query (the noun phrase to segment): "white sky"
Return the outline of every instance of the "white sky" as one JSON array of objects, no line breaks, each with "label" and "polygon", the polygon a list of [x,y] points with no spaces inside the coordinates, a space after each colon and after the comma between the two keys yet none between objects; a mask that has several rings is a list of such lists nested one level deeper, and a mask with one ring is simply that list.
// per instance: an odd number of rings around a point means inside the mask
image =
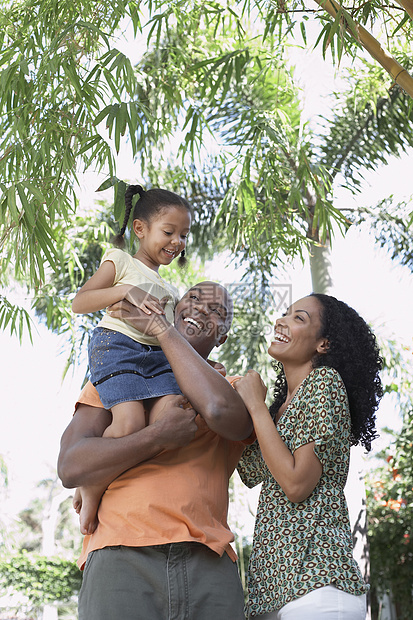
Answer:
[{"label": "white sky", "polygon": [[[7,500],[0,503],[0,517],[13,514],[27,505],[36,494],[36,483],[53,472],[58,454],[60,436],[70,420],[85,368],[66,378],[62,386],[61,379],[66,357],[62,348],[64,340],[53,335],[43,326],[39,325],[33,335],[33,347],[26,340],[21,348],[16,338],[0,331],[0,346],[2,353],[1,385],[3,398],[0,413],[0,453],[5,459],[9,473],[9,487]],[[388,259],[385,251],[375,249],[369,236],[350,230],[345,240],[337,238],[333,247],[333,273],[336,295],[357,309],[365,318],[390,337],[394,334],[412,348],[413,322],[410,317],[413,298],[413,280],[408,270],[399,268]],[[365,204],[373,205],[380,199],[393,193],[402,200],[411,194],[412,152],[398,160],[395,159],[375,173],[369,174],[362,196],[357,199]],[[330,89],[333,72],[327,62],[320,73],[320,59],[308,55],[297,73],[299,79],[309,78],[306,83],[307,103],[306,111],[309,117],[320,112],[320,97]],[[311,280],[308,267],[296,266],[292,275],[294,299],[311,292]],[[400,422],[390,406],[384,406],[379,418],[382,425],[397,426]],[[214,262],[213,278],[228,283],[234,275],[222,268],[219,272]],[[84,191],[90,198],[90,189],[96,187],[95,179],[89,178],[89,185]],[[336,207],[348,199],[342,195],[337,198]],[[134,178],[135,174],[131,165],[129,178]],[[127,172],[122,171],[122,176],[128,179]]]}]

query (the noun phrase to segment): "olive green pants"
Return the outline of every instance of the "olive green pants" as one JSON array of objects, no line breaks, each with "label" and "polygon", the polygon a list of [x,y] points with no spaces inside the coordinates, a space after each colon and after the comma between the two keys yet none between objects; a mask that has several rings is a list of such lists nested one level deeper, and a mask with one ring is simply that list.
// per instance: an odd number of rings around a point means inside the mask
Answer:
[{"label": "olive green pants", "polygon": [[236,565],[225,552],[222,557],[200,543],[183,542],[147,547],[109,547],[89,553],[85,567],[82,586],[79,598],[79,620],[245,620],[243,592]]}]

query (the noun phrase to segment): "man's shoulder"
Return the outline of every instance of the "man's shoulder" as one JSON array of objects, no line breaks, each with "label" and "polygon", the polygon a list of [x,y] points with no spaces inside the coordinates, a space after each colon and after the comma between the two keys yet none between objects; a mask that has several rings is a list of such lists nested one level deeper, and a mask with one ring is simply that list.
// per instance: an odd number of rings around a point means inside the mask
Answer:
[{"label": "man's shoulder", "polygon": [[99,397],[99,395],[96,389],[90,381],[88,381],[83,388],[81,392],[75,405],[75,411],[78,409],[79,405],[84,404],[90,406],[101,408],[105,408],[104,407]]}]

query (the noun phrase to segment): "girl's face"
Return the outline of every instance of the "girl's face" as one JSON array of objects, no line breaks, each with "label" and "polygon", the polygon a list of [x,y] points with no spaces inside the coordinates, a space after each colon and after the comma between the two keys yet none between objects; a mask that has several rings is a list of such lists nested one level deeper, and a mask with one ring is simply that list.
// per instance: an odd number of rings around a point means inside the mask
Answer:
[{"label": "girl's face", "polygon": [[292,305],[284,316],[277,320],[274,329],[274,337],[268,350],[271,357],[283,363],[297,366],[310,363],[317,353],[324,353],[328,348],[328,340],[320,335],[322,306],[315,297],[305,297]]},{"label": "girl's face", "polygon": [[184,208],[170,205],[166,207],[160,214],[152,219],[149,224],[142,220],[137,219],[133,221],[133,229],[140,242],[140,246],[138,251],[134,256],[156,272],[160,265],[168,265],[178,256],[185,247],[191,224],[191,214]]}]

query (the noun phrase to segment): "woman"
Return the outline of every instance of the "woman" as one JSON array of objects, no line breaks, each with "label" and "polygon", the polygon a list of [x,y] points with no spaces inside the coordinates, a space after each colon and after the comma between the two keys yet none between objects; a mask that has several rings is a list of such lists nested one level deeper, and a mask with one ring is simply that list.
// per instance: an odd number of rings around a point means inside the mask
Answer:
[{"label": "woman", "polygon": [[271,357],[280,362],[274,390],[274,401],[269,410],[265,405],[266,389],[258,373],[251,370],[234,384],[235,389],[241,394],[253,421],[258,442],[244,451],[238,470],[244,483],[251,487],[262,482],[248,577],[248,616],[260,620],[295,620],[312,618],[334,620],[364,620],[366,613],[366,592],[368,588],[352,555],[352,540],[347,507],[343,491],[347,477],[351,445],[362,444],[368,451],[375,436],[375,412],[383,392],[379,375],[382,364],[376,340],[369,327],[356,311],[331,296],[313,294],[296,302],[283,317],[276,321],[274,338],[268,350]]}]

